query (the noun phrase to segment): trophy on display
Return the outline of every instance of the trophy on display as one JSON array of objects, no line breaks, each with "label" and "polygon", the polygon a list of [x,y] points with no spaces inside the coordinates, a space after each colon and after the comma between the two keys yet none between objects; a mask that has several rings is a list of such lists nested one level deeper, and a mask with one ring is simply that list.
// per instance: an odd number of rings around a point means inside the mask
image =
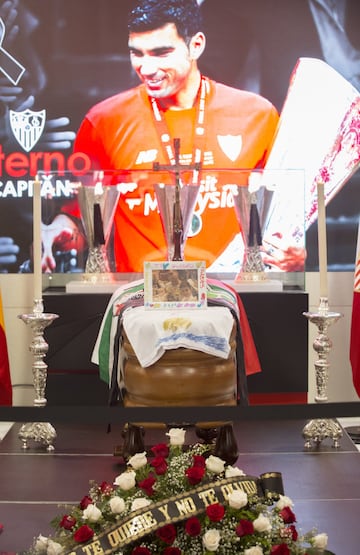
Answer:
[{"label": "trophy on display", "polygon": [[109,273],[111,270],[107,252],[115,211],[119,197],[120,192],[116,186],[104,185],[104,176],[103,172],[95,172],[94,176],[94,180],[91,184],[85,183],[81,183],[78,189],[78,198],[81,216],[88,244],[88,254],[85,269],[85,274]]},{"label": "trophy on display", "polygon": [[271,189],[266,187],[261,184],[261,173],[252,172],[249,177],[249,182],[247,186],[236,185],[233,191],[234,205],[236,216],[241,229],[244,246],[244,255],[241,269],[235,279],[236,282],[247,281],[259,281],[267,279],[260,249],[262,245],[262,230],[269,208],[273,192]]},{"label": "trophy on display", "polygon": [[167,245],[168,254],[167,256],[168,260],[181,261],[184,259],[184,249],[188,232],[191,224],[192,216],[198,193],[199,187],[196,185],[187,185],[181,186],[173,185],[155,184],[155,193],[162,224]]},{"label": "trophy on display", "polygon": [[179,261],[184,260],[184,250],[187,237],[191,223],[193,212],[196,202],[199,189],[198,185],[190,184],[186,185],[181,182],[181,172],[189,170],[200,171],[201,164],[180,164],[180,139],[174,139],[174,164],[166,165],[162,165],[155,163],[153,167],[154,171],[166,170],[175,173],[175,185],[156,184],[154,185],[157,202],[167,246],[168,253],[167,256],[168,260]]}]

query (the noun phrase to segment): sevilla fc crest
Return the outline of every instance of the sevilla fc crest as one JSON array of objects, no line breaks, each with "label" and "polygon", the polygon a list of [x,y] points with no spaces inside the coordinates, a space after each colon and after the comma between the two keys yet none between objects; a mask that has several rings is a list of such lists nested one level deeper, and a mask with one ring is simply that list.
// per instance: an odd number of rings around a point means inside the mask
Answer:
[{"label": "sevilla fc crest", "polygon": [[40,138],[43,132],[46,119],[46,109],[37,112],[27,109],[21,112],[10,110],[9,114],[10,116],[10,124],[14,137],[22,148],[27,152],[33,149]]},{"label": "sevilla fc crest", "polygon": [[242,135],[218,135],[217,138],[220,147],[224,154],[234,163],[240,154],[242,147]]}]

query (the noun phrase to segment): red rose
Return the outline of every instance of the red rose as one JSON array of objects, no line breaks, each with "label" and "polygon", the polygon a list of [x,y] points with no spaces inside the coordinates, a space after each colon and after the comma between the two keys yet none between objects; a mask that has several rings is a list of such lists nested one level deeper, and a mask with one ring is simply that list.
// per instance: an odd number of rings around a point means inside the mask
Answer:
[{"label": "red rose", "polygon": [[4,526],[1,522],[0,524],[0,535],[2,533],[4,529]]},{"label": "red rose", "polygon": [[245,535],[250,535],[254,533],[254,527],[252,521],[245,519],[241,519],[238,524],[235,531],[238,537],[241,537]]},{"label": "red rose", "polygon": [[169,545],[171,545],[174,541],[176,537],[176,529],[174,525],[170,524],[164,526],[157,530],[156,535],[165,543]]},{"label": "red rose", "polygon": [[290,530],[292,540],[295,541],[297,541],[298,537],[298,533],[294,525],[292,525],[288,527],[289,532]]},{"label": "red rose", "polygon": [[212,522],[218,522],[222,520],[224,516],[225,512],[225,507],[219,503],[214,504],[210,505],[206,508],[206,513],[209,518]]},{"label": "red rose", "polygon": [[198,518],[196,517],[190,517],[186,522],[185,527],[185,531],[189,536],[194,537],[200,535],[201,531],[201,524]]},{"label": "red rose", "polygon": [[181,555],[182,552],[181,551],[179,548],[170,546],[171,547],[166,547],[163,552],[164,555]]},{"label": "red rose", "polygon": [[73,517],[69,515],[64,515],[61,520],[59,524],[59,526],[67,530],[71,530],[75,525],[76,523],[76,519]]},{"label": "red rose", "polygon": [[289,547],[285,544],[280,544],[272,547],[270,554],[273,555],[291,555],[291,553]]},{"label": "red rose", "polygon": [[156,456],[161,456],[159,457],[167,458],[169,455],[169,446],[164,443],[160,444],[158,444],[152,447],[151,449],[152,453]]},{"label": "red rose", "polygon": [[100,485],[100,489],[103,494],[108,495],[112,493],[113,489],[114,489],[112,485],[105,481],[103,481]]},{"label": "red rose", "polygon": [[200,467],[205,468],[206,464],[206,462],[205,458],[201,455],[193,455],[193,466],[196,467]]},{"label": "red rose", "polygon": [[150,464],[154,468],[157,475],[163,475],[166,473],[167,469],[167,464],[166,460],[162,457],[158,456],[153,459],[152,460]]},{"label": "red rose", "polygon": [[139,546],[139,547],[134,548],[132,552],[132,555],[151,555],[151,551],[148,548]]},{"label": "red rose", "polygon": [[284,507],[279,513],[281,517],[286,524],[290,524],[296,521],[296,518],[294,513],[293,512],[290,507]]},{"label": "red rose", "polygon": [[76,542],[80,543],[84,543],[93,538],[94,534],[94,530],[87,525],[82,525],[75,533],[73,537]]},{"label": "red rose", "polygon": [[83,497],[83,498],[80,502],[80,507],[82,510],[86,509],[86,508],[88,505],[93,503],[93,500],[87,495]]},{"label": "red rose", "polygon": [[145,479],[139,482],[138,485],[147,495],[151,497],[154,493],[153,487],[156,482],[156,478],[152,475],[150,475]]},{"label": "red rose", "polygon": [[205,468],[199,467],[193,467],[195,466],[188,468],[185,472],[186,475],[190,484],[193,485],[200,483],[205,473]]}]

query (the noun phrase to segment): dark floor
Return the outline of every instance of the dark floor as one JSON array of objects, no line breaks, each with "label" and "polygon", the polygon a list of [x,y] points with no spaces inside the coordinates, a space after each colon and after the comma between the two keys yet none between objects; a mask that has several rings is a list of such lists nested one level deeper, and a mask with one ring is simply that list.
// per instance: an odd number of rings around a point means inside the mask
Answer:
[{"label": "dark floor", "polygon": [[[360,555],[360,454],[345,431],[338,449],[332,447],[330,440],[324,440],[319,447],[306,452],[302,435],[303,421],[292,420],[288,421],[271,421],[239,422],[234,425],[240,454],[236,464],[248,474],[257,475],[269,471],[278,471],[282,473],[286,495],[292,498],[299,527],[305,532],[315,526],[321,532],[326,532],[329,537],[328,548],[337,555]],[[34,537],[40,533],[46,535],[51,534],[50,520],[59,513],[58,505],[65,502],[76,503],[89,491],[89,480],[102,481],[111,481],[120,471],[122,459],[114,456],[114,448],[121,443],[121,430],[114,427],[109,434],[103,425],[79,426],[60,424],[56,426],[57,436],[54,453],[48,453],[36,444],[31,444],[29,450],[23,451],[18,437],[19,425],[15,424],[0,444],[0,522],[4,528],[0,538],[0,555],[7,552],[20,553],[30,546]],[[164,429],[146,431],[146,443],[152,445],[160,440],[165,442]],[[193,429],[189,429],[186,438],[190,444],[195,438]]]}]

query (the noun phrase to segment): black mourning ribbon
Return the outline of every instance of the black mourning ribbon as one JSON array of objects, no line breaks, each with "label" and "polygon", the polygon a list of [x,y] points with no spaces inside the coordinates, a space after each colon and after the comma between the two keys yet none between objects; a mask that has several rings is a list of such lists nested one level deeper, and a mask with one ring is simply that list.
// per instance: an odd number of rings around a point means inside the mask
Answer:
[{"label": "black mourning ribbon", "polygon": [[258,246],[262,245],[262,237],[259,216],[256,203],[251,203],[250,210],[249,234],[248,241],[248,245],[252,247],[256,245]]},{"label": "black mourning ribbon", "polygon": [[100,245],[104,245],[105,243],[104,233],[103,226],[101,211],[99,203],[95,203],[93,209],[94,231],[94,246],[96,247]]}]

